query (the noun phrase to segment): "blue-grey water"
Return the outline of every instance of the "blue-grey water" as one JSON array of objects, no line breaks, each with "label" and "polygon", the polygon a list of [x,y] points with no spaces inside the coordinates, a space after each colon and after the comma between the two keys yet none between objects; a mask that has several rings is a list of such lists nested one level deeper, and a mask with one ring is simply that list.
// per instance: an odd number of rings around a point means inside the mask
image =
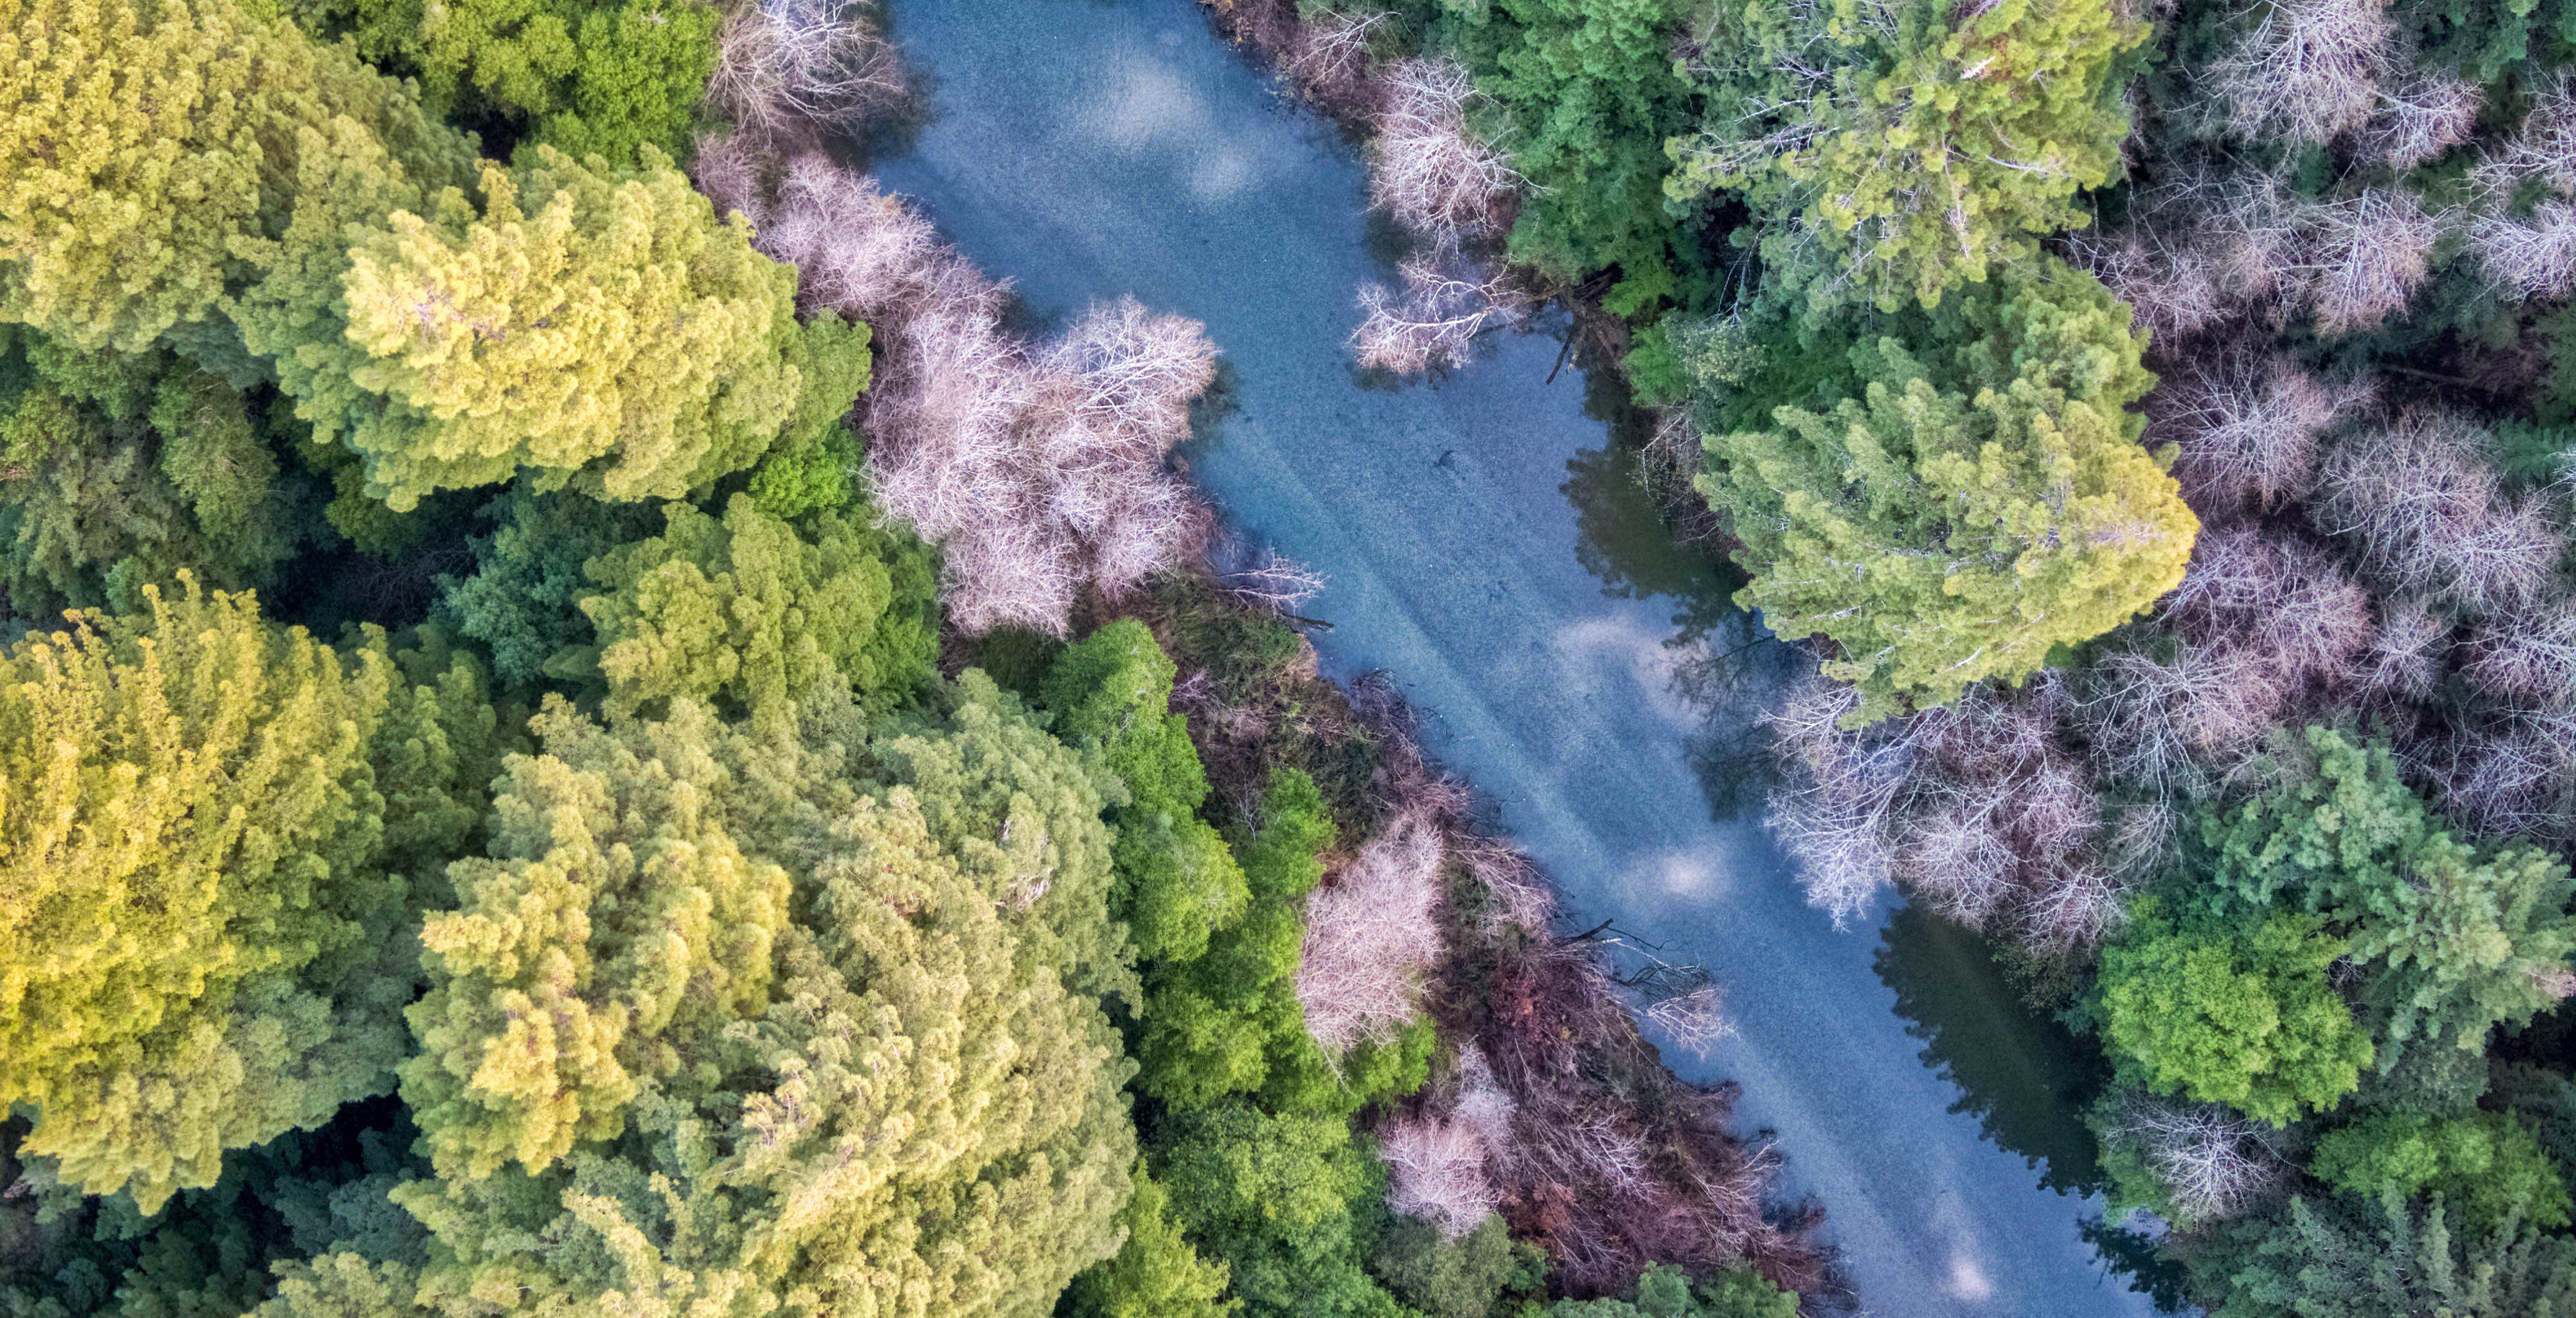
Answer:
[{"label": "blue-grey water", "polygon": [[1701,1058],[1667,1050],[1683,1075],[1741,1082],[1740,1128],[1771,1131],[1786,1159],[1781,1194],[1820,1202],[1844,1273],[1869,1311],[1889,1315],[2095,1315],[2151,1311],[2085,1240],[2093,1153],[2075,1112],[2088,1080],[2069,1045],[2017,1005],[1972,937],[1917,913],[1880,911],[1875,926],[1839,932],[1803,902],[1785,860],[1759,828],[1759,755],[1742,732],[1797,668],[1796,652],[1760,636],[1728,603],[1724,571],[1664,537],[1604,422],[1585,415],[1586,381],[1548,334],[1492,336],[1482,361],[1435,385],[1364,386],[1346,350],[1358,286],[1387,273],[1369,240],[1363,163],[1334,127],[1296,109],[1211,32],[1190,0],[893,0],[891,25],[911,67],[929,77],[931,118],[877,174],[922,205],[964,252],[1051,316],[1124,294],[1202,320],[1230,363],[1240,405],[1189,461],[1233,527],[1323,572],[1330,588],[1304,611],[1333,623],[1316,644],[1335,676],[1385,668],[1428,715],[1430,749],[1495,802],[1501,825],[1557,877],[1581,926],[1603,920],[1716,972],[1739,1032]]}]

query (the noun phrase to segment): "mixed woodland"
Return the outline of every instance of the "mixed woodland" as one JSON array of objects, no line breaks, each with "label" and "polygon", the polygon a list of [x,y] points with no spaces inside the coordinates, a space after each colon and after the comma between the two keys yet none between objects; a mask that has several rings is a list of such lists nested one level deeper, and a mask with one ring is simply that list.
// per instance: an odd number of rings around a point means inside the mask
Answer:
[{"label": "mixed woodland", "polygon": [[2553,0],[1748,0],[1420,0],[1388,6],[1235,3],[1235,25],[1314,100],[1368,133],[1376,203],[1418,237],[1396,284],[1364,291],[1351,344],[1364,363],[1398,373],[1452,369],[1548,299],[1576,306],[1586,349],[1654,410],[1641,469],[1682,529],[1750,574],[1736,601],[1815,654],[1816,678],[1769,718],[1777,776],[1767,815],[1815,905],[1838,921],[1874,923],[1886,890],[1987,936],[2028,1000],[2098,1054],[2105,1081],[2090,1113],[2110,1215],[2102,1237],[2161,1299],[2232,1315],[2564,1314],[2576,1310],[2576,1056],[2570,850],[2576,837],[2576,100],[2576,7]]},{"label": "mixed woodland", "polygon": [[[1785,1316],[1835,1301],[1811,1213],[1766,1192],[1774,1154],[1732,1132],[1726,1090],[1677,1082],[1636,1029],[1705,1042],[1714,987],[1621,980],[1418,742],[1388,683],[1323,681],[1294,611],[1317,583],[1285,560],[1209,565],[1217,518],[1174,466],[1219,369],[1200,325],[1121,299],[1049,331],[852,162],[920,93],[861,0],[0,0],[0,588],[13,641],[0,666],[0,1310],[11,1318],[553,1314]],[[1815,654],[1815,677],[1771,717],[1772,824],[1823,920],[1872,921],[1887,890],[1986,935],[2028,999],[2099,1053],[2101,1189],[2147,1285],[2230,1316],[2576,1313],[2576,878],[2576,70],[2571,0],[1219,0],[1211,21],[1365,146],[1373,203],[1410,249],[1352,308],[1355,370],[1452,371],[1553,302],[1653,419],[1639,468],[1679,527],[1748,574],[1736,601]]]},{"label": "mixed woodland", "polygon": [[1327,683],[1292,611],[1318,583],[1283,559],[1210,566],[1214,516],[1169,459],[1200,417],[1218,357],[1199,324],[1120,299],[1033,334],[1011,295],[851,164],[866,133],[918,97],[874,10],[851,0],[0,0],[0,608],[0,1245],[0,1312],[9,1318],[582,1315],[1286,1315],[1787,1318],[1826,1273],[1804,1211],[1767,1202],[1774,1156],[1731,1132],[1728,1090],[1679,1083],[1637,1029],[1632,1006],[1704,1041],[1715,990],[1687,977],[1646,996],[1557,919],[1546,882],[1423,754],[1388,683]]}]

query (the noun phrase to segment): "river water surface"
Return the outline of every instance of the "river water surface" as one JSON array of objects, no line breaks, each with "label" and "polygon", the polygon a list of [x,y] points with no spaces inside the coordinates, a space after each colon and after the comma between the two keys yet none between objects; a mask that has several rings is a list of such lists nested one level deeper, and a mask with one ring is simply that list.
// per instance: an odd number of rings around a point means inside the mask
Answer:
[{"label": "river water surface", "polygon": [[2068,1040],[2018,1007],[1973,937],[1914,911],[1882,910],[1871,925],[1840,932],[1803,902],[1784,859],[1759,828],[1759,758],[1744,731],[1800,666],[1725,600],[1736,581],[1662,534],[1607,424],[1586,414],[1586,381],[1547,333],[1490,336],[1483,360],[1437,385],[1377,386],[1355,377],[1345,345],[1360,284],[1389,276],[1366,215],[1364,167],[1334,127],[1297,110],[1216,38],[1191,0],[892,0],[892,31],[931,90],[928,122],[876,173],[922,206],[966,254],[1052,317],[1124,294],[1204,321],[1230,366],[1239,405],[1188,458],[1231,526],[1323,572],[1330,586],[1306,611],[1334,624],[1316,644],[1336,677],[1383,667],[1424,711],[1430,749],[1494,802],[1501,826],[1556,876],[1583,927],[1601,920],[1716,972],[1739,1032],[1700,1058],[1667,1051],[1686,1077],[1740,1081],[1739,1126],[1772,1132],[1786,1160],[1779,1190],[1826,1208],[1825,1236],[1864,1306],[1883,1315],[2097,1315],[2151,1311],[2086,1241],[2093,1149],[2075,1114],[2089,1080]]}]

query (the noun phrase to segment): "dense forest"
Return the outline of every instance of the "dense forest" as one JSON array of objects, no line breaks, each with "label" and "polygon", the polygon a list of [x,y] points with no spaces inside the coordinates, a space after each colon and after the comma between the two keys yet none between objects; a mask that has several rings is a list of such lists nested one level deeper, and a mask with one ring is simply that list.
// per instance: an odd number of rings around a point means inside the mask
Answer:
[{"label": "dense forest", "polygon": [[1705,982],[1631,983],[1557,919],[1547,883],[1423,754],[1390,685],[1327,683],[1292,612],[1316,582],[1293,562],[1211,567],[1213,514],[1171,463],[1219,369],[1200,325],[1121,299],[1047,331],[849,160],[868,130],[914,103],[905,66],[868,5],[491,0],[0,0],[0,585],[10,626],[0,739],[0,1311],[11,1318],[464,1315],[1665,1315],[1786,1318],[1824,1275],[1806,1211],[1766,1205],[1773,1156],[1731,1133],[1728,1092],[1676,1081],[1631,1020],[1635,1005],[1691,1038],[1718,1027]]},{"label": "dense forest", "polygon": [[2096,1046],[2110,1079],[2093,1112],[2113,1213],[2161,1296],[2231,1315],[2534,1314],[2576,1311],[2576,1093],[2569,848],[2576,840],[2576,667],[2568,555],[2576,473],[2576,6],[2360,0],[1668,4],[1653,0],[1453,0],[1386,6],[1236,3],[1234,25],[1318,102],[1371,134],[1376,201],[1419,238],[1401,287],[1365,291],[1352,344],[1364,362],[1401,373],[1463,366],[1481,335],[1557,298],[1585,311],[1587,345],[1657,411],[1645,467],[1676,521],[1751,574],[1736,601],[1817,653],[1818,679],[1771,718],[1781,777],[1768,814],[1816,904],[1839,921],[1872,911],[1883,886],[1993,939],[2029,1000]]},{"label": "dense forest", "polygon": [[[1721,1029],[1704,975],[1622,976],[1419,741],[1390,683],[1325,681],[1296,611],[1318,583],[1290,561],[1212,566],[1216,517],[1175,463],[1222,372],[1201,325],[1121,299],[1047,329],[862,169],[868,136],[921,96],[867,0],[0,0],[0,589],[10,625],[0,706],[0,1288],[6,1318],[560,1314],[1786,1318],[1836,1302],[1813,1211],[1767,1192],[1775,1156],[1732,1130],[1728,1091],[1675,1080],[1634,1021],[1685,1044]],[[1211,21],[1366,147],[1372,202],[1408,249],[1352,310],[1355,371],[1451,371],[1553,302],[1653,419],[1640,468],[1676,525],[1749,574],[1737,602],[1815,653],[1815,679],[1769,721],[1780,774],[1768,815],[1824,920],[1865,916],[1888,884],[2002,949],[2026,998],[2088,1039],[2110,1079],[2093,1111],[2114,1223],[2160,1296],[2243,1316],[2576,1313],[2576,877],[2576,3],[2403,0],[1213,0]]]}]

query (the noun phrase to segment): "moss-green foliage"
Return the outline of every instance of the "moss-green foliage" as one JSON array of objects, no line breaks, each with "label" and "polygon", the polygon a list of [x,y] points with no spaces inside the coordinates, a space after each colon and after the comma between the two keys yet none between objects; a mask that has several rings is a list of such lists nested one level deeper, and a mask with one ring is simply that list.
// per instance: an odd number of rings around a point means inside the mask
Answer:
[{"label": "moss-green foliage", "polygon": [[53,1181],[48,1163],[15,1155],[24,1122],[0,1124],[0,1173],[20,1190],[0,1204],[0,1310],[19,1318],[71,1318],[94,1313],[141,1315],[244,1314],[269,1297],[271,1263],[287,1265],[326,1251],[347,1251],[349,1256],[400,1261],[416,1257],[426,1233],[386,1196],[389,1188],[422,1169],[407,1153],[412,1133],[390,1099],[352,1105],[324,1128],[287,1133],[259,1147],[233,1152],[214,1186],[178,1192],[148,1219],[125,1197],[87,1198]]},{"label": "moss-green foliage", "polygon": [[2327,981],[2327,968],[2347,951],[2343,942],[2318,931],[2317,918],[2287,911],[2228,926],[2207,918],[2176,922],[2151,898],[2140,902],[2125,933],[2101,953],[2098,985],[2087,1007],[2124,1079],[2147,1089],[2229,1104],[2258,1119],[2283,1126],[2306,1112],[2329,1109],[2358,1085],[2360,1069],[2373,1061],[2373,1044]]},{"label": "moss-green foliage", "polygon": [[1141,622],[1122,618],[1063,650],[1046,679],[1042,701],[1056,716],[1056,731],[1072,745],[1095,749],[1127,788],[1128,801],[1113,811],[1118,881],[1112,909],[1126,921],[1140,955],[1148,960],[1189,961],[1206,952],[1211,932],[1233,920],[1249,897],[1245,878],[1223,838],[1196,814],[1209,792],[1206,778],[1182,716],[1168,711],[1175,666]]},{"label": "moss-green foliage", "polygon": [[269,584],[275,565],[293,553],[317,514],[305,489],[283,475],[247,401],[224,382],[156,350],[140,354],[83,350],[22,327],[0,326],[0,544],[7,552],[0,573],[9,613],[28,622],[46,622],[67,607],[139,608],[141,584],[169,582],[184,568],[212,587],[239,589]]},{"label": "moss-green foliage", "polygon": [[802,375],[796,405],[782,429],[778,444],[753,473],[748,490],[770,515],[790,520],[807,512],[840,508],[856,500],[860,446],[846,422],[857,396],[868,387],[872,374],[871,331],[867,325],[848,323],[826,311],[808,322],[790,357]]},{"label": "moss-green foliage", "polygon": [[1864,692],[1859,721],[1953,701],[1968,685],[1994,676],[2016,682],[2039,669],[2054,648],[2092,638],[2127,620],[2180,582],[2198,524],[2159,459],[2138,445],[2143,419],[2125,410],[2152,386],[2126,309],[2089,275],[2060,266],[2052,275],[1982,287],[1914,320],[1907,338],[1875,337],[1849,348],[1852,395],[1818,408],[1778,407],[1771,427],[1714,435],[1706,441],[1715,461],[1699,486],[1728,517],[1754,581],[1735,597],[1784,637],[1829,636],[1840,650],[1824,671]]},{"label": "moss-green foliage", "polygon": [[1699,133],[1670,143],[1679,167],[1666,186],[1677,199],[1694,199],[1719,188],[1739,190],[1756,214],[1761,251],[1774,281],[1800,291],[1818,311],[1858,297],[1890,311],[1910,301],[1933,306],[1947,293],[2037,258],[2036,238],[2087,222],[2075,195],[2109,179],[2128,126],[2115,69],[2150,30],[2111,4],[2010,0],[1964,9],[1945,0],[1807,4],[1756,2],[1712,7],[1704,51],[1695,62],[1708,105]]},{"label": "moss-green foliage", "polygon": [[1172,1214],[1169,1195],[1140,1161],[1134,1169],[1134,1192],[1119,1220],[1127,1235],[1117,1256],[1077,1276],[1065,1300],[1072,1318],[1215,1318],[1240,1311],[1240,1302],[1225,1296],[1229,1274],[1223,1262],[1205,1263],[1188,1242]]},{"label": "moss-green foliage", "polygon": [[466,1296],[509,1296],[526,1312],[730,1293],[746,1313],[788,1297],[805,1310],[859,1312],[886,1295],[937,1297],[936,1313],[1042,1312],[1077,1270],[1112,1253],[1136,1148],[1120,1089],[1129,1072],[1096,996],[1127,986],[1122,942],[1106,911],[1110,848],[1091,771],[971,671],[931,711],[872,723],[837,681],[816,686],[792,728],[723,723],[685,697],[658,723],[619,715],[604,727],[557,700],[537,721],[543,753],[512,758],[495,799],[491,857],[455,866],[460,908],[430,916],[423,935],[431,992],[410,1012],[424,1051],[403,1066],[403,1087],[439,1176],[396,1192],[435,1236],[420,1284],[445,1307],[471,1309]]},{"label": "moss-green foliage", "polygon": [[1228,1101],[1175,1116],[1158,1136],[1164,1150],[1160,1160],[1175,1214],[1202,1250],[1227,1260],[1232,1292],[1252,1318],[1291,1314],[1319,1318],[1401,1318],[1405,1310],[1363,1268],[1388,1216],[1382,1202],[1385,1170],[1365,1143],[1355,1142],[1340,1115],[1268,1114],[1247,1102]]},{"label": "moss-green foliage", "polygon": [[176,599],[145,590],[146,613],[125,617],[82,615],[68,630],[14,645],[0,687],[0,816],[9,899],[0,909],[0,1098],[36,1115],[22,1152],[54,1158],[62,1180],[97,1195],[123,1188],[144,1209],[157,1208],[175,1189],[213,1185],[225,1153],[326,1121],[340,1104],[385,1090],[406,1047],[398,1017],[416,982],[409,928],[441,862],[473,838],[497,745],[494,714],[472,663],[438,653],[415,656],[409,672],[377,632],[341,651],[261,620],[251,597],[201,594],[190,581]]},{"label": "moss-green foliage", "polygon": [[2438,1119],[2418,1114],[2389,1114],[2371,1117],[2321,1136],[2308,1164],[2311,1173],[2330,1186],[2375,1201],[2388,1188],[2410,1198],[2438,1194],[2456,1220],[2481,1228],[2497,1228],[2517,1211],[2531,1225],[2562,1228],[2570,1223],[2570,1199],[2558,1169],[2530,1132],[2508,1112],[2485,1111]]},{"label": "moss-green foliage", "polygon": [[714,65],[721,10],[701,0],[341,0],[314,5],[323,26],[349,29],[370,59],[419,76],[426,98],[442,113],[471,112],[498,117],[528,141],[628,164],[645,145],[678,155],[687,147],[705,83]]},{"label": "moss-green foliage", "polygon": [[2398,1045],[2419,1037],[2479,1053],[2493,1025],[2520,1025],[2559,1000],[2546,985],[2576,947],[2576,919],[2567,908],[2576,886],[2564,861],[2532,846],[2482,850],[2460,840],[2400,781],[2394,756],[2384,743],[2358,744],[2333,729],[2310,728],[2306,756],[2287,759],[2286,782],[2239,807],[2204,815],[2200,836],[2213,855],[2209,895],[2227,909],[2261,911],[2279,902],[2317,913],[2349,937],[2351,955],[2374,968],[2365,997],[2388,1012],[2387,1038]]},{"label": "moss-green foliage", "polygon": [[1726,1272],[1712,1282],[1695,1285],[1678,1268],[1658,1267],[1647,1270],[1632,1299],[1562,1300],[1548,1309],[1549,1318],[1794,1318],[1798,1311],[1797,1297],[1747,1269]]},{"label": "moss-green foliage", "polygon": [[306,278],[245,310],[239,319],[251,350],[277,357],[281,385],[320,436],[340,439],[366,458],[368,490],[399,512],[435,490],[495,483],[529,466],[547,489],[577,478],[584,491],[614,499],[675,498],[753,463],[769,448],[798,399],[801,334],[792,316],[795,272],[752,251],[743,224],[723,221],[666,158],[648,150],[641,170],[606,169],[543,147],[519,170],[484,169],[479,207],[451,188],[415,211],[397,208],[350,245],[337,278]]},{"label": "moss-green foliage", "polygon": [[[596,630],[596,666],[606,677],[611,710],[658,709],[675,697],[711,702],[725,712],[766,720],[791,717],[794,704],[831,674],[840,673],[879,707],[897,701],[930,676],[936,628],[935,578],[927,550],[907,534],[870,526],[858,516],[816,513],[805,532],[764,512],[749,495],[736,494],[719,521],[686,503],[666,504],[664,533],[622,546],[590,560],[584,571],[601,592],[580,601]],[[560,652],[549,668],[559,676],[579,670]]]},{"label": "moss-green foliage", "polygon": [[409,205],[445,186],[473,183],[473,141],[429,121],[401,85],[368,71],[341,49],[311,44],[284,22],[259,17],[226,0],[12,0],[0,9],[13,74],[0,87],[0,320],[27,324],[81,346],[141,350],[165,331],[206,321],[224,297],[277,270],[292,254],[278,242],[293,228],[336,230],[339,211]]},{"label": "moss-green foliage", "polygon": [[2526,1221],[2487,1231],[2460,1222],[2440,1204],[2412,1207],[2392,1188],[2377,1201],[2292,1199],[2284,1206],[2225,1222],[2191,1244],[2184,1257],[2198,1291],[2225,1295],[2229,1318],[2385,1318],[2390,1315],[2440,1314],[2455,1318],[2543,1318],[2576,1312],[2576,1252],[2564,1236],[2545,1234]]},{"label": "moss-green foliage", "polygon": [[459,636],[481,644],[491,657],[495,678],[513,688],[525,688],[546,677],[548,661],[568,650],[570,670],[556,674],[566,680],[581,681],[595,670],[595,648],[587,649],[593,626],[578,604],[598,589],[582,570],[587,562],[627,543],[645,538],[664,517],[654,505],[607,503],[566,491],[538,496],[521,482],[493,500],[482,510],[495,529],[470,543],[477,570],[464,577],[442,577],[436,616]]},{"label": "moss-green foliage", "polygon": [[1505,115],[1514,165],[1534,184],[1511,240],[1513,254],[1567,280],[1616,266],[1624,278],[1608,304],[1623,315],[1643,309],[1675,291],[1674,224],[1663,211],[1662,183],[1669,165],[1660,142],[1688,121],[1690,90],[1674,70],[1671,52],[1677,26],[1673,0],[1494,0],[1481,23],[1453,25],[1453,39],[1474,71],[1476,85]]},{"label": "moss-green foliage", "polygon": [[1396,1216],[1382,1233],[1370,1266],[1395,1294],[1425,1318],[1484,1318],[1502,1303],[1506,1294],[1536,1292],[1543,1282],[1547,1256],[1533,1245],[1513,1243],[1500,1216],[1490,1215],[1470,1233],[1452,1241],[1438,1225],[1419,1218]]}]

